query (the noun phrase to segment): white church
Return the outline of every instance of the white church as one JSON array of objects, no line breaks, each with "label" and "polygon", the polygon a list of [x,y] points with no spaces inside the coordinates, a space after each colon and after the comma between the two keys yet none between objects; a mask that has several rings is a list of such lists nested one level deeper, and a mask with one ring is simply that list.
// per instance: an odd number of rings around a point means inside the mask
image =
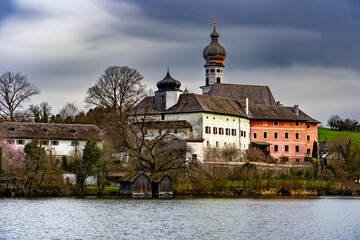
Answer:
[{"label": "white church", "polygon": [[165,78],[157,83],[157,90],[154,96],[147,97],[141,101],[135,109],[134,114],[139,116],[150,115],[153,121],[165,123],[171,123],[176,130],[184,129],[188,129],[187,134],[181,136],[192,150],[192,158],[202,162],[209,159],[205,159],[206,153],[212,149],[220,149],[228,147],[233,147],[243,152],[250,147],[250,129],[249,98],[242,98],[238,100],[209,94],[215,84],[221,84],[223,79],[223,71],[224,67],[223,62],[226,56],[226,51],[218,42],[219,35],[215,30],[215,23],[214,25],[214,31],[210,34],[211,42],[203,51],[203,56],[206,61],[205,68],[205,85],[201,87],[203,94],[195,94],[180,90],[181,83],[170,76],[169,70]]}]

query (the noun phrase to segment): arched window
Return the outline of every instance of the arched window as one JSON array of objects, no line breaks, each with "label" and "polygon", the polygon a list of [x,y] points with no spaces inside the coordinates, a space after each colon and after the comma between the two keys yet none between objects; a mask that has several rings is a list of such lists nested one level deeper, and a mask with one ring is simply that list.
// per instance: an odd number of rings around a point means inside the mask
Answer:
[{"label": "arched window", "polygon": [[216,81],[217,79],[217,83],[221,83],[221,81],[220,77],[217,77]]},{"label": "arched window", "polygon": [[209,78],[206,78],[206,86],[210,85],[209,84]]}]

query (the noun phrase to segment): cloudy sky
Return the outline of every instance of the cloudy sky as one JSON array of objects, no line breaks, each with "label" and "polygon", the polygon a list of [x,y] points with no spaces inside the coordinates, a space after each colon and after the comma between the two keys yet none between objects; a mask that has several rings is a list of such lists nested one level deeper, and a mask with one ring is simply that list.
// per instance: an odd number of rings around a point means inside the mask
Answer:
[{"label": "cloudy sky", "polygon": [[144,77],[144,81],[149,88],[156,90],[156,82],[164,78],[168,65],[172,76],[182,82],[182,88],[186,87],[195,93],[201,93],[199,86],[204,84],[204,60],[202,56],[203,49],[210,41],[213,18],[216,17],[217,31],[220,35],[220,43],[225,47],[227,54],[225,61],[224,82],[229,83],[264,85],[270,86],[276,100],[288,105],[299,104],[301,109],[325,124],[330,115],[337,114],[342,117],[360,120],[360,0],[232,0],[228,1],[208,0],[200,1],[138,0],[134,1],[108,0],[0,0],[0,74],[7,71],[20,72],[27,75],[29,80],[41,89],[41,95],[33,98],[31,103],[38,104],[45,100],[51,105],[55,114],[66,102],[73,102],[82,109],[86,109],[84,101],[87,89],[93,86],[106,67],[114,65],[125,65],[137,69]]}]

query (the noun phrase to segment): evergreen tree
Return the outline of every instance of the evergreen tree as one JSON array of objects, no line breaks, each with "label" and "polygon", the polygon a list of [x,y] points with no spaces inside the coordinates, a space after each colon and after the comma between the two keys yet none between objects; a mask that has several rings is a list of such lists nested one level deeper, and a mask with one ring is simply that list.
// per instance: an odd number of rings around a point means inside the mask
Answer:
[{"label": "evergreen tree", "polygon": [[313,144],[312,157],[318,159],[318,149],[317,142],[314,141]]},{"label": "evergreen tree", "polygon": [[0,146],[0,175],[4,172],[2,166],[2,149]]},{"label": "evergreen tree", "polygon": [[76,160],[74,164],[75,166],[75,170],[77,177],[77,183],[79,187],[83,190],[85,182],[85,179],[89,176],[94,174],[94,169],[101,156],[101,149],[97,146],[97,142],[93,140],[88,140],[83,151],[83,155],[82,159],[80,159]]}]

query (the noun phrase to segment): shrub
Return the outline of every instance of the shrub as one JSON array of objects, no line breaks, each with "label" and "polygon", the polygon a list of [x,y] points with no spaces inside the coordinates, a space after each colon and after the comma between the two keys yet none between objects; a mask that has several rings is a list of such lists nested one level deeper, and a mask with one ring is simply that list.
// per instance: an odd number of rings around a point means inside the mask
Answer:
[{"label": "shrub", "polygon": [[282,164],[286,164],[289,160],[288,156],[280,156],[280,163]]},{"label": "shrub", "polygon": [[305,161],[309,162],[313,164],[317,163],[318,161],[316,158],[312,157],[305,157]]}]

